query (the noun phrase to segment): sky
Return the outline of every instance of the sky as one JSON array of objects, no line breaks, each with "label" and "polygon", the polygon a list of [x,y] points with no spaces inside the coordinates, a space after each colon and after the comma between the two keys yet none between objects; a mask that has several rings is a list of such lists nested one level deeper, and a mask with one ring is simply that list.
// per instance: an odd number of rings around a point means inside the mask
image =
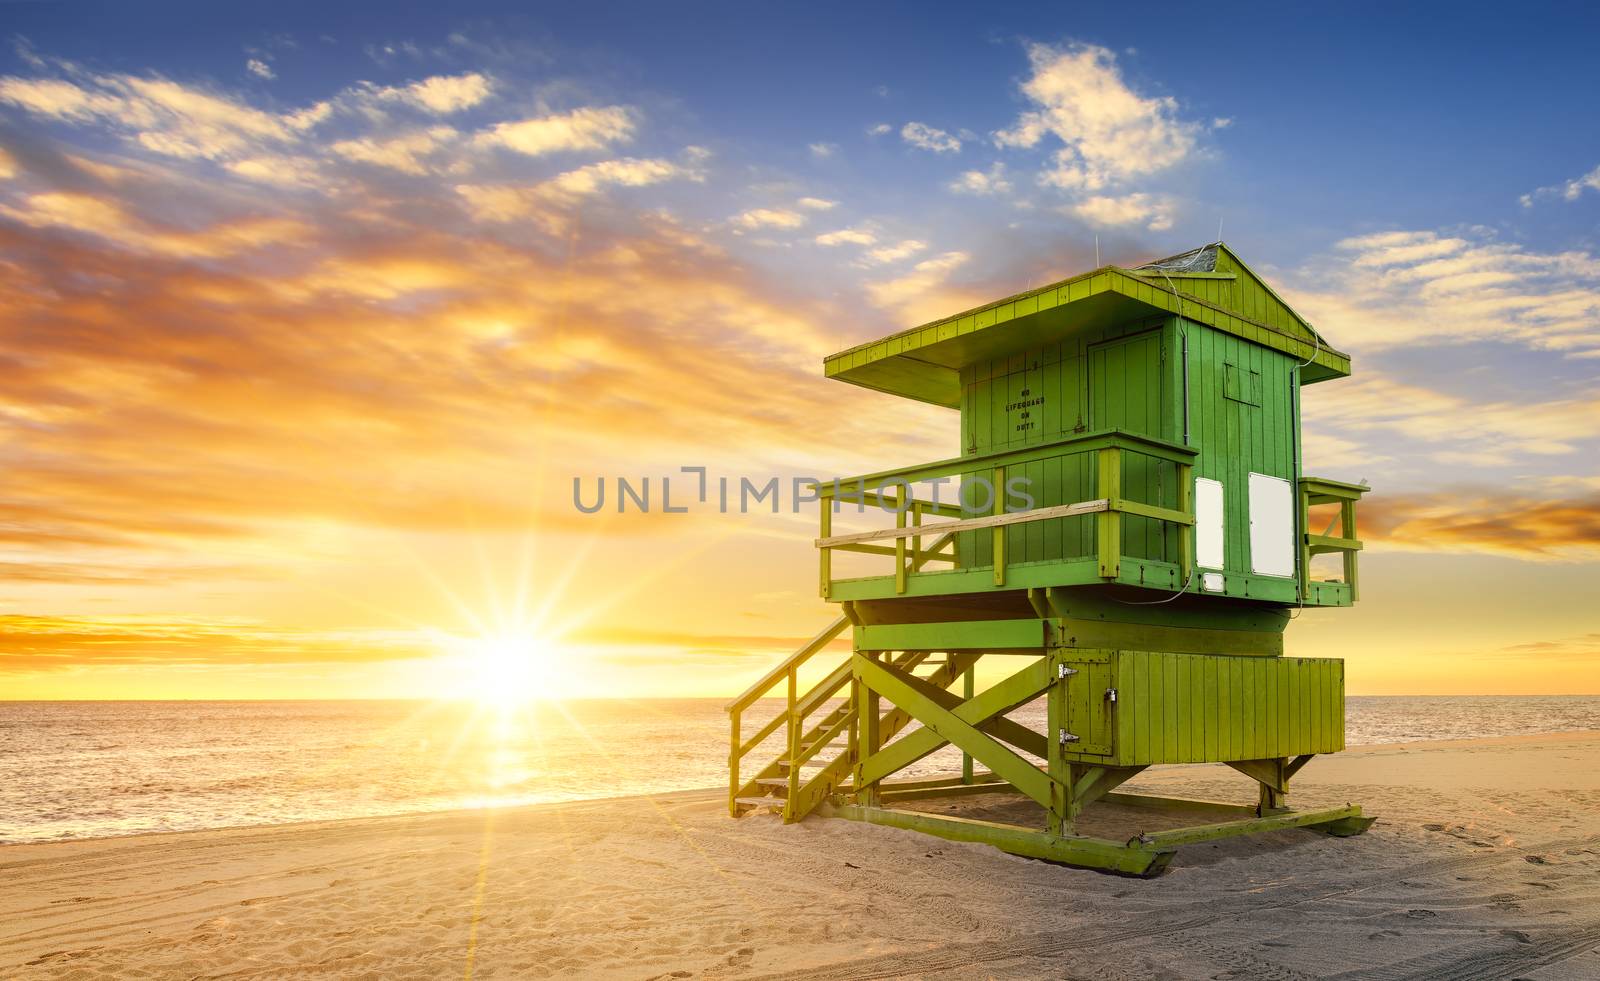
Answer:
[{"label": "sky", "polygon": [[559,697],[732,694],[816,631],[834,612],[816,596],[815,513],[582,513],[572,483],[674,475],[677,495],[694,477],[852,474],[956,454],[955,415],[824,380],[823,355],[1107,262],[1134,264],[1223,238],[1354,362],[1353,377],[1305,390],[1306,472],[1375,486],[1362,507],[1362,600],[1354,609],[1303,611],[1287,632],[1292,654],[1345,657],[1351,694],[1600,693],[1600,390],[1600,133],[1593,128],[1592,11],[1526,4],[1511,18],[1453,5],[1348,5],[1301,19],[1291,11],[1061,5],[588,5],[583,8],[276,4],[146,6],[6,4],[0,32],[0,698],[430,697],[513,683]]}]

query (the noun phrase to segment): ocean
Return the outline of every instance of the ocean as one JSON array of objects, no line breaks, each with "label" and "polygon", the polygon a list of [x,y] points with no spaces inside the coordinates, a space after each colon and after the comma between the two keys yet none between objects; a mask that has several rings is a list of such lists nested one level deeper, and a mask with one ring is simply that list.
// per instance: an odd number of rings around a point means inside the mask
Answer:
[{"label": "ocean", "polygon": [[[0,702],[0,844],[5,844],[584,799],[724,785],[729,733],[721,699],[541,702],[508,713],[464,703],[372,701],[112,702]],[[1351,697],[1347,699],[1347,744],[1352,745],[1600,729],[1600,696],[1498,697]],[[913,774],[948,772],[960,765],[949,749],[920,762]],[[1013,717],[1038,729],[1044,726],[1042,703],[1019,710]]]}]

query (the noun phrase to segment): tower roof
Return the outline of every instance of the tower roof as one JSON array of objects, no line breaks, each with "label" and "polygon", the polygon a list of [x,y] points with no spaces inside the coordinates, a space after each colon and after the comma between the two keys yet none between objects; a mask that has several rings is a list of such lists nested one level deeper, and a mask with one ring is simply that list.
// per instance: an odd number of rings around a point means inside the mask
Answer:
[{"label": "tower roof", "polygon": [[935,404],[956,408],[960,402],[960,369],[970,364],[1054,341],[1082,330],[1151,317],[1176,315],[1288,354],[1305,363],[1300,372],[1303,384],[1349,375],[1350,358],[1330,346],[1317,331],[1224,244],[1219,242],[1131,268],[1109,265],[836,353],[824,359],[827,377]]}]

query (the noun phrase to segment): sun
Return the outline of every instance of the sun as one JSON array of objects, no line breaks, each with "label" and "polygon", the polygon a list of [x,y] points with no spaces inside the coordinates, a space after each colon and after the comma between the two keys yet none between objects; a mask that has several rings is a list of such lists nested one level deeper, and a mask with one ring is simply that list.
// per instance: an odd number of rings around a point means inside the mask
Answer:
[{"label": "sun", "polygon": [[461,694],[487,704],[507,706],[556,696],[561,667],[553,642],[533,631],[514,631],[458,640],[454,667],[460,671],[464,689]]}]

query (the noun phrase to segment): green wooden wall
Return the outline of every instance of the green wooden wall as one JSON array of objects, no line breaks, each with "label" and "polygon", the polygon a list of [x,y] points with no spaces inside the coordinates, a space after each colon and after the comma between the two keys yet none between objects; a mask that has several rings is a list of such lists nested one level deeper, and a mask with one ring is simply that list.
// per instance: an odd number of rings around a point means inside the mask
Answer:
[{"label": "green wooden wall", "polygon": [[[1069,661],[1080,673],[1070,678],[1065,725],[1080,738],[1071,755],[1075,761],[1127,766],[1156,763],[1217,762],[1336,752],[1344,749],[1344,661],[1325,658],[1253,657],[1136,651],[1098,651]],[[1104,694],[1113,687],[1118,693],[1114,704]]]},{"label": "green wooden wall", "polygon": [[[1041,444],[1112,427],[1181,443],[1185,440],[1182,401],[1184,339],[1189,343],[1189,443],[1199,449],[1195,475],[1223,482],[1227,523],[1225,572],[1250,572],[1247,479],[1251,471],[1292,480],[1296,477],[1297,419],[1291,388],[1294,358],[1187,320],[1160,317],[1081,333],[1051,345],[969,365],[962,372],[961,439],[963,455],[972,456]],[[1076,518],[1019,525],[1007,531],[1007,563],[1050,562],[1091,556],[1095,548],[1092,519]],[[1092,499],[1096,496],[1096,465],[1090,454],[1029,464],[1006,475],[1027,478],[1036,508]],[[1126,497],[1170,507],[1178,506],[1174,467],[1132,454],[1125,459],[1123,484]],[[1128,517],[1123,522],[1123,555],[1176,563],[1177,532],[1151,519]],[[982,567],[993,563],[989,533],[968,533],[960,543],[963,567]],[[1202,280],[1233,292],[1255,281]],[[984,470],[967,475],[989,477]]]}]

